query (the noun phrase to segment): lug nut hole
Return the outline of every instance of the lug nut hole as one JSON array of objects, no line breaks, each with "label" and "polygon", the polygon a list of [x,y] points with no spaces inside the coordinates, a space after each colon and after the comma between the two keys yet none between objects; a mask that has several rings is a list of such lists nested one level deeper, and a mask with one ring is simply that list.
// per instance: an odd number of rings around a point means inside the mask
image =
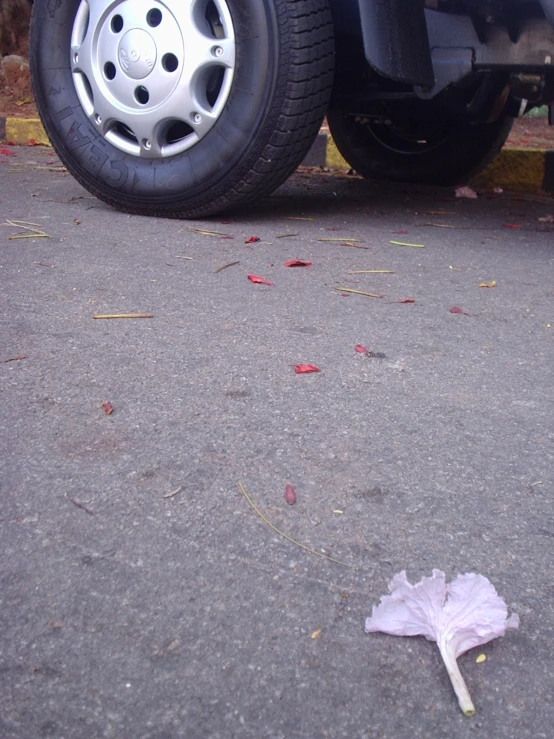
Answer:
[{"label": "lug nut hole", "polygon": [[154,9],[149,10],[146,17],[147,22],[150,27],[155,27],[159,26],[162,20],[162,14],[160,10],[156,8],[152,8]]},{"label": "lug nut hole", "polygon": [[135,98],[139,104],[144,105],[148,104],[149,98],[149,93],[147,89],[143,86],[138,86],[135,90]]},{"label": "lug nut hole", "polygon": [[175,55],[171,53],[166,53],[162,58],[162,65],[165,71],[170,72],[170,73],[176,71],[179,65],[179,61]]},{"label": "lug nut hole", "polygon": [[104,66],[104,74],[106,78],[106,79],[111,80],[110,81],[114,79],[116,75],[116,69],[115,65],[111,62],[107,62]]},{"label": "lug nut hole", "polygon": [[123,22],[123,18],[118,14],[112,18],[111,23],[111,28],[114,33],[120,33],[123,28],[124,23]]}]

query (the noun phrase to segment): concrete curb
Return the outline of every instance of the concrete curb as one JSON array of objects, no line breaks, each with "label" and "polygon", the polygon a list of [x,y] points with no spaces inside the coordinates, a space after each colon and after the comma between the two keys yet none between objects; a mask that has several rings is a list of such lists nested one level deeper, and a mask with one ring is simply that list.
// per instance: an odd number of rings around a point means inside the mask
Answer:
[{"label": "concrete curb", "polygon": [[[472,180],[471,184],[479,188],[487,189],[495,187],[500,187],[507,189],[554,193],[554,150],[523,149],[515,148],[505,148],[486,169]],[[307,166],[319,166],[348,171],[352,168],[342,157],[330,135],[325,133],[320,133],[311,151],[303,164]]]},{"label": "concrete curb", "polygon": [[[470,183],[476,187],[486,189],[496,187],[525,191],[554,193],[554,150],[544,150],[505,148],[488,167]],[[35,144],[40,145],[51,145],[39,119],[7,118],[0,117],[0,142],[17,145]],[[343,159],[330,135],[326,133],[320,133],[303,164],[307,166],[318,166],[347,171],[351,169],[350,165]]]}]

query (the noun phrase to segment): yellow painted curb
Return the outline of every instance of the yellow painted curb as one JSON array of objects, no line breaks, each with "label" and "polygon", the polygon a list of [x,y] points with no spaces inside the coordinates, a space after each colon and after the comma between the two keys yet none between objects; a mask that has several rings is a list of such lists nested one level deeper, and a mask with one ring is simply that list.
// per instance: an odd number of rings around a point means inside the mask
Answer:
[{"label": "yellow painted curb", "polygon": [[[536,149],[504,148],[485,170],[472,178],[471,183],[474,187],[487,188],[500,187],[508,189],[536,192],[547,189],[547,182],[552,181],[552,161],[548,160],[548,156],[552,156],[552,152]],[[351,165],[342,157],[330,135],[322,134],[327,136],[325,166],[334,169],[345,171],[351,170]]]},{"label": "yellow painted curb", "polygon": [[472,181],[475,186],[488,188],[498,186],[504,188],[531,191],[539,191],[543,186],[545,171],[546,151],[534,149],[505,148],[500,153],[483,172],[479,173]]},{"label": "yellow painted curb", "polygon": [[50,142],[39,119],[28,119],[6,118],[5,125],[5,138],[7,142],[23,145],[27,144],[31,141],[38,145],[44,145],[51,146]]},{"label": "yellow painted curb", "polygon": [[330,168],[349,171],[352,167],[348,163],[342,156],[338,150],[335,143],[330,135],[327,136],[326,161],[324,165]]}]

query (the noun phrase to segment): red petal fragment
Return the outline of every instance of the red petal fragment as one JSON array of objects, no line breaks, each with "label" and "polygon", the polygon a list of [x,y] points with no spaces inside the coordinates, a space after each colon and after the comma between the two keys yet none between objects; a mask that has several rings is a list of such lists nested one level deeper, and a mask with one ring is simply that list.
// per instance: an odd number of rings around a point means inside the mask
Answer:
[{"label": "red petal fragment", "polygon": [[262,277],[256,275],[250,274],[246,275],[250,281],[257,284],[263,284],[271,286],[274,286],[274,283]]},{"label": "red petal fragment", "polygon": [[403,304],[414,303],[417,301],[413,298],[404,298],[406,299],[397,300],[397,301],[395,302]]},{"label": "red petal fragment", "polygon": [[312,265],[312,263],[313,262],[296,259],[294,259],[284,263],[285,268],[286,267],[308,267]]},{"label": "red petal fragment", "polygon": [[245,242],[246,244],[259,242],[260,241],[260,237],[253,235],[254,236],[250,236]]},{"label": "red petal fragment", "polygon": [[295,491],[292,485],[288,484],[286,485],[285,494],[285,499],[288,505],[293,505],[295,504],[297,499]]},{"label": "red petal fragment", "polygon": [[520,225],[513,223],[508,223],[504,224],[504,227],[510,229],[520,229],[521,227]]},{"label": "red petal fragment", "polygon": [[17,156],[15,153],[8,149],[4,147],[0,148],[0,154],[4,156],[9,156],[13,157]]},{"label": "red petal fragment", "polygon": [[408,234],[408,231],[405,229],[401,229],[391,232],[394,234]]},{"label": "red petal fragment", "polygon": [[460,314],[464,315],[469,316],[470,314],[466,312],[461,308],[457,306],[453,306],[455,307],[450,308],[449,312],[455,314]]},{"label": "red petal fragment", "polygon": [[35,146],[36,144],[36,142],[34,138],[30,138],[28,141],[28,146]]},{"label": "red petal fragment", "polygon": [[357,346],[356,344],[355,350],[357,353],[366,354],[366,355],[369,354],[369,350],[364,346],[359,344]]},{"label": "red petal fragment", "polygon": [[113,413],[113,407],[111,403],[111,402],[102,401],[101,406],[103,410],[106,415],[109,415]]},{"label": "red petal fragment", "polygon": [[311,373],[316,373],[322,371],[314,365],[308,364],[298,364],[300,365],[295,365],[294,369],[296,374]]}]

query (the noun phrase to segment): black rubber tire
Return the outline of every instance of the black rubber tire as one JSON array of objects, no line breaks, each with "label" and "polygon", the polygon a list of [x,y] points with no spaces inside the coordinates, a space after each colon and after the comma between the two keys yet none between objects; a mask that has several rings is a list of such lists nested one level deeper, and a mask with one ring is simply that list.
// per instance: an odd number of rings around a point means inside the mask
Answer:
[{"label": "black rubber tire", "polygon": [[[357,121],[353,116],[347,116],[342,111],[330,110],[327,116],[330,131],[338,150],[354,170],[365,178],[372,179],[440,185],[453,185],[462,184],[489,164],[499,152],[509,135],[514,120],[505,114],[495,123],[472,123],[464,121],[448,126],[427,146],[412,145],[408,142],[403,152],[401,139],[397,140],[396,145],[387,146],[381,137],[375,135],[376,128],[370,123]],[[437,132],[436,119],[429,122]]]},{"label": "black rubber tire", "polygon": [[317,134],[327,108],[332,85],[334,57],[333,29],[328,0],[226,0],[235,28],[236,52],[235,78],[224,111],[213,129],[193,147],[178,155],[164,159],[148,160],[124,153],[113,146],[96,131],[83,111],[75,90],[70,67],[70,36],[79,0],[35,0],[31,22],[30,57],[34,93],[42,121],[57,154],[76,179],[93,194],[116,208],[137,214],[171,217],[196,217],[214,214],[270,193],[286,180],[304,158]]}]

